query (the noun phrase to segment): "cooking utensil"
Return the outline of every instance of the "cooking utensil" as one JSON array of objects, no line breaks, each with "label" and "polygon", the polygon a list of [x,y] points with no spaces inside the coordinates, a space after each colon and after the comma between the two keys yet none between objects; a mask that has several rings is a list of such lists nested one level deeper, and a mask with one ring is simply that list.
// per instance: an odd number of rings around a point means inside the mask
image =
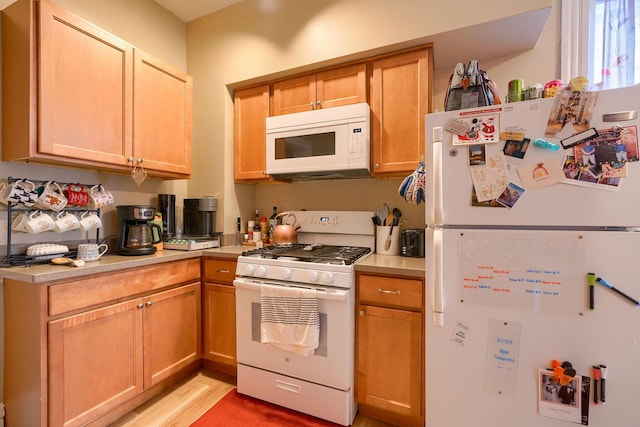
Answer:
[{"label": "cooking utensil", "polygon": [[[273,240],[276,245],[291,245],[297,243],[297,231],[300,227],[294,214],[290,212],[284,212],[276,215],[276,220],[282,217],[281,223],[275,226],[273,234]],[[293,217],[293,223],[287,223],[289,217]]]},{"label": "cooking utensil", "polygon": [[388,211],[388,208],[385,212],[385,208],[382,206],[376,206],[374,209],[375,214],[379,221],[379,225],[384,225]]},{"label": "cooking utensil", "polygon": [[385,243],[385,250],[389,250],[391,243],[391,239],[393,231],[393,227],[398,224],[402,213],[398,208],[394,208],[391,214],[390,214],[392,219],[388,221],[392,223],[389,225],[391,225],[388,237]]},{"label": "cooking utensil", "polygon": [[71,265],[75,267],[81,267],[85,265],[85,261],[83,260],[74,260],[70,258],[64,257],[60,257],[58,258],[54,258],[50,260],[53,264],[62,265]]}]

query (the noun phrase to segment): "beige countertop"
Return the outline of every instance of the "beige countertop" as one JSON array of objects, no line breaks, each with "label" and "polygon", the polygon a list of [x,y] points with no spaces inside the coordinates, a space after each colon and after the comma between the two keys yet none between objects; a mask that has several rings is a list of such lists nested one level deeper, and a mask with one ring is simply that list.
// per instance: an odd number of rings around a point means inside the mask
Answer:
[{"label": "beige countertop", "polygon": [[[16,266],[8,268],[0,268],[0,279],[8,278],[30,283],[40,283],[63,280],[67,280],[89,275],[100,274],[115,271],[204,256],[211,256],[234,259],[244,251],[246,247],[227,246],[220,248],[195,251],[165,250],[152,255],[134,256],[125,256],[113,254],[108,254],[93,262],[87,262],[85,266],[81,267],[47,264],[38,264],[27,267],[23,266]],[[424,258],[410,258],[406,257],[371,254],[356,264],[356,271],[362,271],[375,273],[396,274],[415,276],[424,276]]]},{"label": "beige countertop", "polygon": [[425,258],[420,258],[406,257],[387,255],[381,255],[374,253],[357,262],[356,265],[356,271],[387,274],[396,274],[410,276],[425,277]]}]

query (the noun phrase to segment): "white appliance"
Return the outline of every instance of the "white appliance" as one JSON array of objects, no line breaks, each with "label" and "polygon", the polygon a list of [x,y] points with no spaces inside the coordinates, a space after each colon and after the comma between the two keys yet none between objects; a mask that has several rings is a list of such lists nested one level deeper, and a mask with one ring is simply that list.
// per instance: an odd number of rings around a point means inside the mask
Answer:
[{"label": "white appliance", "polygon": [[367,102],[349,105],[270,117],[266,118],[266,173],[279,177],[292,178],[325,178],[359,176],[368,175],[370,164],[370,108]]},{"label": "white appliance", "polygon": [[[236,290],[237,386],[238,392],[343,425],[351,425],[358,410],[354,399],[355,281],[355,262],[367,256],[373,249],[375,242],[372,212],[320,211],[294,211],[301,228],[297,231],[299,244],[288,246],[271,246],[246,251],[239,257],[234,285]],[[261,297],[262,287],[299,287],[316,290],[320,322],[319,346],[311,356],[304,356],[261,342]]]},{"label": "white appliance", "polygon": [[[592,94],[584,92],[559,97],[428,115],[425,119],[427,164],[426,205],[427,235],[426,260],[426,425],[430,427],[512,427],[556,427],[582,423],[588,407],[588,426],[639,426],[636,387],[640,382],[640,310],[634,302],[599,284],[589,287],[588,273],[601,278],[634,299],[640,299],[640,286],[637,280],[640,233],[635,232],[640,224],[640,162],[628,161],[626,178],[610,179],[622,171],[616,157],[615,140],[622,135],[629,160],[637,160],[637,112],[640,86],[600,92],[594,105]],[[581,144],[565,149],[571,135],[593,128],[600,134],[590,144],[596,146],[596,164],[581,168],[574,161],[583,162]],[[570,362],[577,375],[590,377],[588,396],[576,380],[562,386],[562,378],[550,376],[553,359]],[[472,201],[474,184],[482,198],[493,195],[491,185],[504,185],[505,168],[511,190],[500,197],[506,207],[493,207],[495,198],[476,206]],[[606,365],[606,405],[598,392],[594,397],[593,366]],[[527,146],[508,141],[503,137],[520,138],[519,132],[531,140]],[[563,182],[555,183],[559,166]],[[591,288],[595,310],[590,310]]]}]

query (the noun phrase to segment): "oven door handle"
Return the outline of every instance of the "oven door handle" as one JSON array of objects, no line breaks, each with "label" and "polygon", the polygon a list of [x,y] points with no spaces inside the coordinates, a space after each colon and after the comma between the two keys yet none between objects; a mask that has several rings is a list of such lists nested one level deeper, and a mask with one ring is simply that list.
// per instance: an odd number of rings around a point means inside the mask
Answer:
[{"label": "oven door handle", "polygon": [[[318,288],[306,287],[302,285],[291,286],[307,289],[317,289],[316,296],[318,300],[347,301],[349,290],[333,289],[330,292],[322,288]],[[261,283],[251,282],[241,279],[234,279],[233,285],[237,288],[242,288],[260,292],[262,286],[281,286],[279,285],[271,285],[267,283]]]}]

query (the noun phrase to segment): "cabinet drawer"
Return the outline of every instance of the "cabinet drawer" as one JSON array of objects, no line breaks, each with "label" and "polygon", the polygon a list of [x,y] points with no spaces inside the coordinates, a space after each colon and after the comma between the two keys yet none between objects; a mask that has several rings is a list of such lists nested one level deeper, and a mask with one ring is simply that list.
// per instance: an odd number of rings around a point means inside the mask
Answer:
[{"label": "cabinet drawer", "polygon": [[361,274],[358,277],[357,287],[358,291],[358,301],[391,306],[396,306],[417,309],[421,309],[423,305],[423,281],[418,279],[413,279],[383,276],[377,276]]},{"label": "cabinet drawer", "polygon": [[170,286],[188,282],[199,281],[200,277],[200,258],[196,258],[188,260],[167,263],[115,273],[97,276],[89,276],[81,279],[50,286],[49,291],[49,315],[54,316],[59,314],[116,300],[125,298]]},{"label": "cabinet drawer", "polygon": [[235,260],[229,260],[210,258],[206,258],[204,261],[204,282],[232,284],[235,276],[237,261]]}]

